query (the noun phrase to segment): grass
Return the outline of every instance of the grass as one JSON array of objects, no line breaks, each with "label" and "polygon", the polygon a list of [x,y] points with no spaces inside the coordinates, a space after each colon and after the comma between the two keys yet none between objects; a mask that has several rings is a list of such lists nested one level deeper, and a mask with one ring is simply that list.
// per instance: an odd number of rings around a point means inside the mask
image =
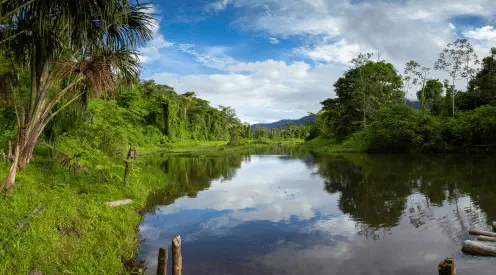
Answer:
[{"label": "grass", "polygon": [[[123,262],[135,259],[138,246],[136,228],[143,218],[139,210],[144,206],[146,198],[151,190],[162,188],[169,183],[166,175],[152,167],[143,166],[139,171],[133,171],[127,185],[116,179],[107,184],[97,172],[79,173],[74,174],[61,167],[57,161],[51,160],[35,161],[19,174],[13,197],[0,193],[0,242],[0,274],[28,274],[29,270],[37,269],[46,274],[120,274],[125,273]],[[41,202],[45,209],[39,216],[32,216],[26,229],[17,229],[18,226]],[[113,208],[106,206],[104,202],[132,198],[133,204]],[[2,178],[7,174],[8,167],[2,164],[0,175]]]},{"label": "grass", "polygon": [[303,143],[303,140],[249,140],[243,139],[232,142],[217,142],[203,143],[198,146],[176,146],[160,151],[163,153],[173,154],[187,156],[220,156],[234,153],[254,149],[258,149],[265,148],[273,146],[280,144],[286,146],[295,146]]},{"label": "grass", "polygon": [[366,153],[366,142],[360,131],[358,133],[352,136],[343,142],[341,143],[337,143],[334,141],[324,137],[319,137],[310,141],[304,143],[300,145],[300,147],[314,153],[334,154],[343,153]]}]

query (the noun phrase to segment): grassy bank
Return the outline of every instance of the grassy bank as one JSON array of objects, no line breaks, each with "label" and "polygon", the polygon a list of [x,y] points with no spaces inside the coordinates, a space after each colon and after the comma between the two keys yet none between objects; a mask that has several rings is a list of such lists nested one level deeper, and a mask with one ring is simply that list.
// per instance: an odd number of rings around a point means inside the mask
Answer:
[{"label": "grassy bank", "polygon": [[[134,170],[126,184],[119,178],[112,178],[107,183],[101,172],[95,170],[73,173],[62,167],[57,159],[40,159],[35,161],[19,174],[13,197],[0,194],[0,242],[0,274],[27,274],[30,270],[37,269],[46,274],[120,274],[124,272],[123,262],[133,260],[137,251],[138,242],[135,228],[139,225],[142,218],[139,210],[144,206],[146,197],[151,190],[162,188],[169,183],[165,174],[152,166],[140,165],[142,167]],[[104,205],[105,202],[132,198],[134,204],[112,208]],[[0,176],[4,177],[8,169],[7,165],[1,164]],[[30,215],[41,203],[43,209],[39,215]],[[121,172],[116,162],[115,172]]]},{"label": "grassy bank", "polygon": [[338,143],[330,139],[324,137],[320,137],[306,142],[301,144],[299,147],[314,153],[330,154],[343,153],[364,153],[366,150],[366,144],[363,138],[358,134],[345,141],[341,143]]},{"label": "grassy bank", "polygon": [[158,153],[173,154],[187,156],[219,156],[247,150],[253,150],[266,148],[280,145],[283,146],[295,146],[303,144],[305,142],[299,139],[283,140],[266,139],[260,140],[250,139],[252,140],[242,139],[232,142],[223,141],[207,142],[187,142],[175,143],[164,147],[156,148],[152,152]]}]

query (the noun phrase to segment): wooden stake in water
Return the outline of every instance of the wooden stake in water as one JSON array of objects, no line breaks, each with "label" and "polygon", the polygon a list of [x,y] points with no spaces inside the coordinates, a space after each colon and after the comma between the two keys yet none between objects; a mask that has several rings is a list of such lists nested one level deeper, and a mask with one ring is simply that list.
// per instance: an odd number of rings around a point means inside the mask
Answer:
[{"label": "wooden stake in water", "polygon": [[456,269],[455,262],[454,258],[447,258],[442,262],[440,263],[438,269],[439,275],[456,275]]},{"label": "wooden stake in water", "polygon": [[182,275],[182,266],[181,245],[181,237],[178,235],[173,238],[172,243],[172,275]]},{"label": "wooden stake in water", "polygon": [[167,273],[168,252],[168,249],[166,248],[161,248],[159,249],[158,262],[157,271],[157,275],[166,275]]}]

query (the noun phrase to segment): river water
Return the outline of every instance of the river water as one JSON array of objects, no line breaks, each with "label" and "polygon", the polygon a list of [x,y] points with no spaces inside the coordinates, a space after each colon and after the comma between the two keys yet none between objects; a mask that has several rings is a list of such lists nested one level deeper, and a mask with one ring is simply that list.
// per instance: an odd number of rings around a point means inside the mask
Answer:
[{"label": "river water", "polygon": [[490,223],[496,220],[496,204],[495,159],[481,156],[431,157],[352,155],[336,156],[318,156],[279,147],[267,152],[246,152],[213,158],[201,157],[162,156],[153,160],[176,183],[150,195],[144,220],[140,227],[141,246],[138,258],[144,261],[149,274],[156,272],[157,256],[160,247],[170,247],[171,239],[177,234],[181,235],[184,274],[390,274],[437,274],[437,264],[445,258],[453,256],[456,261],[458,274],[496,274],[496,259],[467,255],[461,252],[461,244],[465,239],[475,239],[467,233],[471,227],[490,230]]}]

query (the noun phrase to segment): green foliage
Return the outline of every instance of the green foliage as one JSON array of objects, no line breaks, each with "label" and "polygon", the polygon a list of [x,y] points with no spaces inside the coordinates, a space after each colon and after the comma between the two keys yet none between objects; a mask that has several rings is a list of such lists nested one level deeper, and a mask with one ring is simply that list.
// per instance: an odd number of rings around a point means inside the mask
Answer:
[{"label": "green foliage", "polygon": [[368,151],[388,151],[392,152],[401,151],[409,151],[419,146],[422,142],[422,138],[416,131],[419,113],[408,106],[404,105],[397,105],[390,108],[384,108],[378,111],[374,119],[374,121],[367,129],[369,141]]},{"label": "green foliage", "polygon": [[[429,108],[432,114],[436,115],[440,115],[442,111],[443,99],[443,84],[439,80],[435,79],[430,79],[426,81],[424,89],[424,102]],[[417,91],[417,98],[421,101],[422,90]]]},{"label": "green foliage", "polygon": [[9,141],[13,141],[15,138],[17,131],[16,122],[16,118],[14,110],[11,108],[0,108],[0,151],[3,149],[7,148],[8,144]]}]

